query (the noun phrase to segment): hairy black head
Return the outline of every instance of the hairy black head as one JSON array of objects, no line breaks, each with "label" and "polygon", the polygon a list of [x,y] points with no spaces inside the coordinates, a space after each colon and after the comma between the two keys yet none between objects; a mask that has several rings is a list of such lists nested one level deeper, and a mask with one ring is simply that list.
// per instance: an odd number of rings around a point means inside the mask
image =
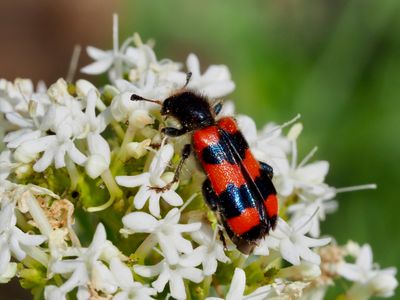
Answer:
[{"label": "hairy black head", "polygon": [[214,117],[214,113],[207,99],[207,98],[189,90],[187,90],[169,97],[163,103],[161,111],[161,114],[165,116],[171,116],[177,119],[181,123],[182,127],[190,130],[194,130],[209,126],[215,123]]}]

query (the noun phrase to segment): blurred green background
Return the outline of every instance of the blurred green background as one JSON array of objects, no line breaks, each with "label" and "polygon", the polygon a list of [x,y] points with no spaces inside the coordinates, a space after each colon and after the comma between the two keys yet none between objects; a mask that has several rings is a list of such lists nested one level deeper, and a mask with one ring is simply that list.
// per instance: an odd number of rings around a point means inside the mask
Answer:
[{"label": "blurred green background", "polygon": [[[0,77],[28,76],[35,79],[44,78],[48,83],[65,75],[73,45],[77,43],[107,48],[112,47],[111,34],[112,12],[119,12],[121,27],[121,40],[136,31],[146,40],[153,37],[156,42],[156,52],[159,58],[166,57],[183,62],[191,51],[198,55],[204,69],[210,64],[226,64],[230,69],[237,88],[230,98],[235,101],[238,112],[248,114],[255,118],[259,126],[271,120],[282,123],[301,113],[305,129],[300,140],[300,155],[304,155],[315,145],[320,147],[315,159],[327,159],[331,165],[327,181],[331,185],[338,187],[377,182],[378,190],[339,194],[339,211],[329,217],[322,227],[323,232],[334,236],[340,244],[352,239],[360,243],[370,243],[374,252],[374,260],[384,266],[400,266],[400,247],[398,230],[400,226],[400,205],[398,191],[400,177],[400,0],[337,0],[217,1],[213,0],[189,1],[89,1],[85,4],[79,1],[39,2],[22,1],[17,4],[7,0],[0,5],[20,5],[14,14],[28,14],[32,20],[40,19],[37,36],[32,33],[28,44],[15,44],[15,40],[30,26],[26,18],[15,18],[6,10],[0,9],[0,33],[8,34],[7,45],[14,55],[30,61],[40,61],[41,68],[13,61],[4,49],[0,49]],[[33,45],[38,49],[35,57],[29,56],[29,48]],[[22,29],[13,34],[14,29],[22,24]],[[89,61],[84,56],[82,65]],[[31,10],[39,12],[31,16]]]}]

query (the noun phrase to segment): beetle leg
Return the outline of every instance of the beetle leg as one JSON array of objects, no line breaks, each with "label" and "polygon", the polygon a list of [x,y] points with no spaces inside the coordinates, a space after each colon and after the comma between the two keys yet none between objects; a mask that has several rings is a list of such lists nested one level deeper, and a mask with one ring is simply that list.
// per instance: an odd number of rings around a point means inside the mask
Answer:
[{"label": "beetle leg", "polygon": [[272,179],[273,177],[273,168],[269,165],[266,163],[259,161],[259,163],[261,167],[262,170],[266,172],[269,178]]},{"label": "beetle leg", "polygon": [[168,127],[164,127],[166,128],[162,128],[161,132],[167,135],[168,136],[173,137],[177,137],[185,134],[190,131],[190,130],[185,127],[180,128]]},{"label": "beetle leg", "polygon": [[225,237],[223,231],[219,225],[217,229],[218,230],[219,238],[223,245],[225,251],[228,250]]},{"label": "beetle leg", "polygon": [[176,168],[173,180],[170,184],[172,185],[174,183],[179,181],[179,179],[180,173],[184,163],[191,153],[191,146],[190,144],[186,144],[183,148],[181,154],[181,159],[179,163],[177,168]]},{"label": "beetle leg", "polygon": [[162,192],[167,190],[170,189],[173,184],[179,181],[179,178],[181,170],[186,159],[190,156],[191,152],[191,145],[189,144],[185,144],[182,150],[181,159],[175,171],[174,177],[172,181],[163,187],[160,188],[156,187],[152,187],[152,189],[157,191]]},{"label": "beetle leg", "polygon": [[206,179],[203,184],[202,187],[202,192],[205,199],[205,201],[210,208],[211,210],[216,211],[217,209],[217,205],[218,197],[212,187],[209,179]]}]

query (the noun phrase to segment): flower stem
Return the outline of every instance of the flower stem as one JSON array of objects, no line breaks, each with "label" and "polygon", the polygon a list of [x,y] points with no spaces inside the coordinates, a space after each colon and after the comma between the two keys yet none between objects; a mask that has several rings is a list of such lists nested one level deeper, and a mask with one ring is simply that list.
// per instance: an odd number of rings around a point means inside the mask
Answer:
[{"label": "flower stem", "polygon": [[111,123],[111,124],[115,132],[120,139],[123,140],[125,133],[121,126],[118,122],[114,121],[112,122]]},{"label": "flower stem", "polygon": [[70,183],[70,188],[71,190],[75,190],[77,186],[80,176],[80,175],[76,167],[76,166],[68,156],[66,159],[66,166],[70,179],[71,185]]},{"label": "flower stem", "polygon": [[119,27],[118,20],[118,15],[114,13],[113,18],[113,51],[115,60],[114,61],[115,71],[116,75],[116,79],[118,79],[122,78],[122,62],[120,57],[119,56],[119,30],[118,25]]},{"label": "flower stem", "polygon": [[143,264],[145,259],[152,249],[157,243],[157,240],[155,235],[153,234],[148,235],[146,238],[137,249],[134,254],[134,256],[138,259],[138,263],[141,264]]},{"label": "flower stem", "polygon": [[209,291],[212,281],[212,275],[208,275],[210,276],[205,277],[203,281],[203,299],[204,299],[209,295]]},{"label": "flower stem", "polygon": [[115,175],[116,170],[117,171],[122,167],[127,158],[126,147],[127,144],[132,141],[135,135],[135,127],[130,123],[124,135],[122,143],[119,150],[116,155],[115,160],[115,161],[112,165],[112,170]]},{"label": "flower stem", "polygon": [[[43,250],[38,247],[34,246],[28,246],[21,244],[21,247],[24,252],[30,257],[34,260],[42,264],[42,265],[47,267],[49,263],[49,257]],[[29,267],[33,267],[30,264],[29,260],[25,260],[24,263],[25,264]]]},{"label": "flower stem", "polygon": [[115,199],[118,199],[122,197],[123,193],[121,189],[119,188],[114,179],[114,178],[109,169],[106,170],[106,171],[101,174],[101,178],[102,178],[110,194],[110,199],[105,203],[99,206],[86,208],[90,212],[96,212],[104,210],[108,208],[114,203]]},{"label": "flower stem", "polygon": [[244,265],[248,257],[248,256],[241,254],[236,263],[236,267],[241,268],[243,269],[244,267]]}]

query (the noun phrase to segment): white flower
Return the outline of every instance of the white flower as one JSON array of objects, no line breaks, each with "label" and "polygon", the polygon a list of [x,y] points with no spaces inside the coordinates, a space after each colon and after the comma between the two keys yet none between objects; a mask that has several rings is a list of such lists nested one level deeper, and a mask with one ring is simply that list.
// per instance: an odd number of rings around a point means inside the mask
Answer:
[{"label": "white flower", "polygon": [[[18,147],[14,154],[15,159],[21,162],[28,163],[36,158],[39,153],[44,152],[41,158],[35,163],[33,168],[37,172],[43,172],[54,160],[56,168],[65,167],[65,156],[67,155],[77,164],[82,165],[86,160],[86,156],[79,151],[74,142],[77,139],[85,137],[87,133],[89,124],[87,118],[82,110],[83,108],[83,103],[69,94],[67,84],[64,80],[60,79],[48,89],[48,94],[52,101],[43,117],[36,121],[40,123],[36,125],[39,129],[24,136],[22,141],[18,138]],[[56,133],[47,136],[47,132]]]},{"label": "white flower", "polygon": [[394,294],[394,289],[397,287],[398,283],[395,277],[397,272],[396,268],[389,268],[380,270],[379,267],[373,264],[373,257],[371,247],[366,243],[360,250],[354,264],[350,263],[342,262],[337,266],[337,273],[347,279],[355,283],[349,291],[348,296],[352,299],[367,299],[372,296],[389,297]]},{"label": "white flower", "polygon": [[115,300],[147,300],[154,299],[150,296],[153,296],[158,293],[152,288],[145,286],[139,282],[135,282],[132,275],[130,269],[117,258],[112,258],[110,265],[110,269],[114,277],[116,282],[120,288],[120,291],[115,294],[113,298]]},{"label": "white flower", "polygon": [[388,298],[393,296],[394,292],[398,285],[398,282],[396,278],[396,270],[392,269],[378,271],[375,275],[365,282],[355,282],[347,292],[346,295],[346,299],[350,299],[365,300],[371,297],[383,297]]},{"label": "white flower", "polygon": [[17,263],[12,262],[10,263],[9,263],[5,271],[6,272],[1,273],[0,271],[0,284],[3,284],[9,282],[15,275],[17,271]]},{"label": "white flower", "polygon": [[119,53],[115,53],[111,50],[106,51],[90,46],[86,48],[88,56],[96,61],[82,68],[81,71],[83,73],[94,75],[100,74],[105,72],[110,69],[113,64],[115,59],[121,57],[122,59],[124,58],[123,54]]},{"label": "white flower", "polygon": [[276,279],[274,283],[272,285],[274,289],[274,291],[270,296],[268,299],[273,300],[286,300],[299,299],[303,294],[303,290],[311,283],[301,281],[287,282],[283,280],[279,279]]},{"label": "white flower", "polygon": [[111,158],[110,148],[106,139],[102,137],[100,133],[104,131],[111,119],[111,113],[109,109],[106,109],[97,116],[95,115],[96,104],[99,100],[95,90],[89,90],[87,97],[87,104],[85,113],[89,124],[89,130],[87,137],[88,148],[90,155],[86,163],[86,169],[89,176],[93,179],[101,175],[109,166]]},{"label": "white flower", "polygon": [[154,235],[161,248],[162,252],[169,264],[176,264],[179,260],[179,253],[191,253],[193,249],[191,242],[182,237],[182,233],[192,232],[200,229],[202,223],[178,224],[181,215],[179,209],[175,208],[168,212],[164,219],[158,220],[151,215],[144,212],[133,212],[123,217],[122,221],[126,232],[131,234],[141,232],[150,233]]},{"label": "white flower", "polygon": [[135,33],[132,39],[137,47],[127,47],[126,54],[134,64],[134,66],[129,73],[129,80],[136,83],[140,86],[143,86],[143,82],[150,71],[157,76],[159,85],[167,84],[171,85],[172,84],[176,87],[184,85],[186,74],[179,71],[181,67],[181,63],[176,63],[168,59],[157,60],[156,56],[151,46],[142,42],[139,35]]},{"label": "white flower", "polygon": [[319,266],[315,264],[304,262],[303,261],[300,265],[296,265],[287,267],[286,268],[282,268],[277,275],[280,278],[287,278],[292,280],[305,281],[309,281],[315,279],[321,275],[321,270]]},{"label": "white flower", "polygon": [[191,233],[192,240],[200,245],[191,253],[181,259],[181,265],[197,265],[201,263],[203,267],[203,273],[207,276],[215,273],[217,269],[218,261],[225,263],[229,263],[230,259],[225,255],[223,243],[215,238],[218,230],[217,228],[214,233],[212,229],[208,223],[202,222],[200,230],[195,231]]},{"label": "white flower", "polygon": [[119,94],[113,98],[112,102],[110,107],[112,115],[117,122],[124,122],[129,121],[130,126],[141,129],[150,124],[154,122],[153,118],[150,116],[149,111],[157,105],[144,101],[131,101],[132,92],[124,92]]},{"label": "white flower", "polygon": [[[225,300],[242,300],[246,299],[253,300],[260,300],[267,299],[272,290],[272,286],[268,285],[260,287],[250,294],[244,296],[244,292],[246,285],[246,276],[244,271],[240,268],[236,268],[232,279],[228,293],[226,295]],[[207,297],[206,300],[220,300],[223,298],[211,297]]]},{"label": "white flower", "polygon": [[286,164],[281,164],[279,167],[279,172],[274,181],[277,190],[279,194],[285,197],[289,196],[294,192],[299,195],[307,194],[307,195],[311,194],[317,196],[322,196],[327,190],[324,181],[329,169],[329,163],[326,161],[319,161],[306,165],[306,164],[315,152],[314,148],[298,165],[297,160],[297,145],[296,141],[303,128],[301,123],[296,123],[291,128],[288,134],[288,138],[291,143],[291,162]]},{"label": "white flower", "polygon": [[11,151],[7,150],[6,150],[0,153],[0,180],[4,180],[8,177],[10,173],[12,168],[11,155]]},{"label": "white flower", "polygon": [[23,143],[20,147],[17,148],[15,155],[16,159],[26,163],[25,158],[33,158],[37,153],[45,152],[42,156],[33,166],[34,172],[42,172],[50,166],[53,160],[56,168],[60,168],[65,166],[65,156],[67,155],[74,162],[79,165],[83,165],[87,159],[85,155],[81,153],[75,145],[73,141],[68,138],[68,136],[58,135],[51,135]]},{"label": "white flower", "polygon": [[151,143],[151,139],[146,139],[140,142],[131,142],[126,145],[126,149],[128,156],[138,159],[141,157],[142,157],[147,154],[148,150],[147,150],[149,147]]},{"label": "white flower", "polygon": [[[154,99],[163,100],[168,97],[171,93],[175,91],[176,89],[175,85],[171,82],[167,81],[160,83],[156,75],[153,71],[148,71],[140,84],[133,84],[125,80],[121,79],[116,81],[116,87],[122,92],[129,92],[132,94],[136,94],[148,99]],[[147,106],[150,108],[159,107],[159,106],[147,102]]]},{"label": "white flower", "polygon": [[222,65],[213,65],[209,67],[203,74],[201,74],[199,60],[195,54],[190,54],[188,57],[186,62],[188,71],[192,73],[191,81],[189,81],[188,88],[196,90],[212,98],[216,98],[225,96],[233,91],[235,87],[235,85],[231,79],[231,76],[229,70],[226,66]]},{"label": "white flower", "polygon": [[266,243],[271,248],[279,251],[284,259],[294,265],[300,265],[300,259],[315,264],[320,264],[320,256],[308,248],[319,247],[327,244],[332,240],[329,238],[315,239],[305,236],[310,230],[312,223],[312,219],[315,215],[311,216],[307,215],[299,219],[291,225],[287,224],[283,219],[279,218],[278,221],[276,230],[271,232],[270,236],[266,237],[262,244]]},{"label": "white flower", "polygon": [[16,226],[17,219],[15,215],[15,203],[8,198],[2,197],[0,205],[1,205],[0,216],[0,276],[4,276],[11,273],[10,272],[13,268],[13,263],[10,263],[11,255],[20,261],[26,257],[28,248],[42,244],[46,239],[46,237],[41,235],[31,235],[24,232]]},{"label": "white flower", "polygon": [[326,190],[323,184],[325,177],[328,172],[329,167],[329,163],[326,161],[319,161],[303,166],[298,167],[294,166],[289,166],[285,169],[280,169],[281,175],[277,177],[277,189],[281,195],[285,196],[289,196],[295,189],[298,194],[305,193],[319,195],[323,194]]},{"label": "white flower", "polygon": [[47,93],[53,103],[64,106],[68,106],[72,104],[74,101],[74,97],[69,93],[68,86],[67,82],[62,78],[59,78],[56,82],[51,85],[48,90]]},{"label": "white flower", "polygon": [[111,271],[108,268],[100,259],[102,252],[107,245],[106,234],[104,226],[99,222],[91,244],[88,248],[68,249],[66,251],[65,256],[76,256],[76,258],[57,261],[51,265],[50,269],[53,274],[64,274],[70,278],[59,287],[53,286],[47,286],[45,290],[45,298],[52,300],[66,299],[66,294],[78,286],[78,299],[89,299],[88,284],[96,290],[111,294],[116,292],[118,286]]},{"label": "white flower", "polygon": [[30,80],[16,79],[14,83],[7,83],[7,91],[4,96],[0,96],[0,111],[5,112],[5,116],[11,126],[9,133],[4,137],[4,141],[10,149],[16,148],[25,141],[38,138],[42,135],[40,125],[41,121],[50,103],[49,98],[46,93],[46,88],[39,85],[36,93],[34,92],[32,83]]},{"label": "white flower", "polygon": [[326,220],[326,215],[334,212],[338,209],[338,204],[336,200],[332,199],[336,194],[335,189],[326,186],[326,193],[321,196],[316,198],[312,195],[306,198],[300,197],[300,201],[288,207],[287,212],[292,215],[291,220],[296,220],[300,218],[304,215],[310,215],[316,212],[317,217],[313,218],[311,227],[310,232],[310,236],[315,237],[320,237],[320,222]]},{"label": "white flower", "polygon": [[159,217],[160,215],[160,198],[162,198],[168,203],[173,206],[179,206],[183,204],[183,200],[176,192],[171,189],[164,189],[172,180],[172,178],[165,178],[164,172],[170,161],[173,155],[173,145],[167,144],[161,147],[154,157],[150,165],[148,172],[133,176],[117,176],[116,181],[119,185],[127,187],[133,187],[140,186],[139,190],[134,198],[134,204],[137,209],[142,209],[149,198],[149,209],[152,215]]},{"label": "white flower", "polygon": [[[124,72],[129,72],[129,80],[136,83],[140,86],[143,86],[144,80],[149,72],[154,72],[160,80],[159,83],[167,81],[171,83],[178,81],[184,82],[185,75],[178,71],[181,65],[166,59],[158,61],[154,52],[150,46],[142,42],[138,34],[135,34],[129,38],[119,47],[118,34],[118,17],[114,14],[113,37],[113,50],[104,51],[94,47],[87,47],[88,55],[96,61],[80,70],[87,74],[100,74],[109,71],[109,77],[112,82],[121,79]],[[133,41],[136,45],[136,47],[129,46]]]},{"label": "white flower", "polygon": [[180,299],[186,299],[186,294],[185,290],[184,279],[187,279],[193,282],[198,283],[202,281],[203,279],[202,271],[194,267],[190,266],[182,266],[178,263],[173,265],[169,264],[165,259],[157,264],[152,266],[148,266],[138,265],[134,266],[134,271],[141,276],[146,277],[154,277],[158,275],[157,280],[153,281],[152,285],[158,292],[162,292],[165,288],[166,284],[169,282],[170,292],[173,298]]},{"label": "white flower", "polygon": [[127,48],[132,41],[132,39],[128,39],[121,47],[119,46],[118,27],[118,16],[114,14],[113,19],[113,49],[105,51],[91,46],[87,47],[87,52],[90,57],[96,61],[82,68],[81,71],[83,73],[94,75],[103,73],[109,70],[109,77],[112,81],[118,78],[121,78],[123,70],[123,64],[127,64],[133,66],[133,63],[129,56],[126,53]]},{"label": "white flower", "polygon": [[29,103],[30,101],[34,101],[38,102],[37,100],[42,97],[45,91],[45,88],[42,83],[39,83],[37,87],[37,92],[35,93],[33,84],[30,79],[26,79],[16,78],[13,83],[4,79],[0,79],[0,111],[6,114],[11,113],[26,114],[28,113]]}]

